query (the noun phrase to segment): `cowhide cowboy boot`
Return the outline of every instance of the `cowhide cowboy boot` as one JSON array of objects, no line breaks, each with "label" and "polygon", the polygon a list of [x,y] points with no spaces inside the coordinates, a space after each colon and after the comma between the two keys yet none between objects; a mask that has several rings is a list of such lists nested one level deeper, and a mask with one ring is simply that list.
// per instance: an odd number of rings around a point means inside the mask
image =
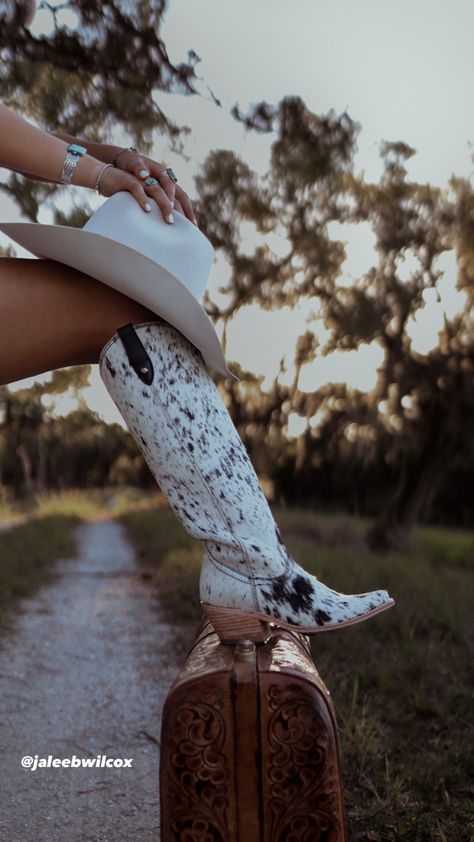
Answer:
[{"label": "cowhide cowboy boot", "polygon": [[269,623],[308,634],[340,628],[367,619],[395,605],[385,590],[346,595],[329,588],[298,565],[286,549],[247,452],[199,350],[173,326],[158,317],[155,321],[124,325],[102,348],[99,365],[100,375],[171,507],[190,535],[205,543],[200,581],[200,598],[203,610],[223,643],[232,643],[243,637],[259,642],[265,640],[270,632]]}]

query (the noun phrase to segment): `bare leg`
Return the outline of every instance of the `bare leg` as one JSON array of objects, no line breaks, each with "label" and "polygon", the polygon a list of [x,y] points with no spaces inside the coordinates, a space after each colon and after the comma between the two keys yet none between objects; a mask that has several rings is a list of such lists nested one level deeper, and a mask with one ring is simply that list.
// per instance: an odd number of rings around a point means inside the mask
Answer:
[{"label": "bare leg", "polygon": [[14,258],[1,258],[0,266],[0,384],[11,383],[24,378],[66,366],[98,362],[101,349],[118,327],[129,321],[133,323],[157,318],[156,314],[139,303],[91,277],[55,261]]}]

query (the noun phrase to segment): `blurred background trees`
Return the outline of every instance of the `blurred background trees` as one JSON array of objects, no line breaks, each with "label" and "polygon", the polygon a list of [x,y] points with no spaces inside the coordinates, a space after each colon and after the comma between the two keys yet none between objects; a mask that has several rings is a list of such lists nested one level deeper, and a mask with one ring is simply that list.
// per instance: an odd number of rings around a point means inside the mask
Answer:
[{"label": "blurred background trees", "polygon": [[[234,363],[240,382],[217,381],[256,468],[276,501],[355,512],[375,519],[367,537],[375,549],[404,544],[414,523],[431,520],[469,525],[474,521],[472,486],[474,470],[474,342],[472,308],[474,289],[474,195],[468,180],[452,177],[449,190],[409,181],[405,164],[416,151],[403,142],[384,142],[381,151],[385,170],[378,184],[353,173],[358,125],[346,114],[314,115],[298,96],[290,96],[273,106],[261,101],[244,114],[235,106],[232,116],[253,131],[274,133],[268,171],[260,178],[232,150],[211,150],[196,180],[195,207],[200,226],[229,265],[229,275],[218,301],[207,291],[204,303],[210,317],[226,329],[239,310],[253,304],[270,311],[309,300],[315,317],[330,333],[323,346],[313,320],[294,337],[294,377],[289,386],[283,361],[272,385],[263,390],[261,378]],[[156,133],[167,136],[177,151],[185,151],[188,128],[176,125],[158,106],[153,96],[156,89],[197,96],[195,67],[199,57],[189,48],[187,62],[174,66],[159,33],[167,3],[75,0],[61,4],[75,13],[78,25],[71,29],[57,21],[52,35],[35,37],[28,29],[29,3],[0,3],[0,99],[46,127],[105,141],[119,128],[146,151]],[[128,433],[116,425],[106,425],[82,403],[70,415],[58,419],[44,407],[43,395],[87,382],[87,366],[54,372],[50,382],[14,392],[1,387],[0,480],[24,495],[43,487],[89,486],[126,481],[148,484],[150,477]],[[301,370],[332,351],[353,351],[375,342],[384,351],[375,388],[367,394],[351,387],[349,376],[309,393],[300,387]],[[410,329],[418,314],[438,297],[443,274],[437,263],[446,251],[456,254],[457,289],[464,291],[464,305],[454,318],[446,316],[435,347],[423,354],[414,349]],[[370,225],[376,239],[374,262],[360,278],[350,279],[344,274],[345,246],[331,234],[334,224]],[[0,187],[15,200],[25,216],[36,220],[40,202],[53,206],[58,189],[11,174]],[[55,220],[61,224],[82,224],[80,207],[69,217],[55,208]],[[253,225],[259,243],[251,251],[241,232],[243,225]],[[272,235],[282,236],[288,250],[278,255],[270,245]],[[300,417],[303,429],[296,437],[288,434],[289,418]]]}]

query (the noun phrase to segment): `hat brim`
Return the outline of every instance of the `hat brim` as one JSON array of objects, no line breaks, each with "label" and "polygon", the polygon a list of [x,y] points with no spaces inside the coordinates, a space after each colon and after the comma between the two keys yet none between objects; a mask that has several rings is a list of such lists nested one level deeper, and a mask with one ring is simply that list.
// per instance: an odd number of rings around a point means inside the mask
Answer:
[{"label": "hat brim", "polygon": [[205,362],[216,368],[221,374],[234,380],[240,380],[227,367],[223,351],[213,324],[203,307],[179,280],[160,265],[141,253],[108,237],[78,228],[37,223],[0,223],[0,229],[17,243],[38,257],[55,260],[79,270],[139,302],[168,321],[182,332],[201,352]]}]

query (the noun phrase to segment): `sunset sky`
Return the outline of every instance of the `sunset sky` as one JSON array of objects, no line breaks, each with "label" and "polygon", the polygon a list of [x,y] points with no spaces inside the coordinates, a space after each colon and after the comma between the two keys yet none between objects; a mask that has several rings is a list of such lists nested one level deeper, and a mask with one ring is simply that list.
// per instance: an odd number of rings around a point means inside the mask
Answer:
[{"label": "sunset sky", "polygon": [[[427,0],[388,2],[381,0],[331,0],[285,0],[171,0],[162,34],[173,62],[185,61],[191,47],[202,59],[198,67],[202,97],[180,97],[161,94],[156,99],[168,115],[193,130],[185,145],[189,161],[170,155],[160,138],[156,138],[155,157],[172,165],[188,194],[193,195],[193,177],[211,149],[230,148],[258,172],[265,172],[272,137],[248,134],[228,115],[235,102],[243,110],[261,99],[276,105],[284,95],[299,95],[314,113],[344,112],[361,125],[355,171],[365,171],[366,179],[377,180],[381,172],[380,141],[403,140],[418,151],[407,165],[409,177],[445,187],[451,174],[473,178],[474,112],[472,108],[474,5],[466,0]],[[238,316],[229,330],[228,362],[239,361],[242,365],[271,379],[285,353],[291,358],[295,337],[305,329],[306,306],[292,312],[264,313],[254,308]],[[303,372],[302,388],[311,390],[329,381],[346,381],[360,389],[370,389],[375,381],[375,369],[382,359],[379,347],[363,347],[360,352],[319,357]],[[455,313],[463,299],[455,289],[456,269],[453,255],[445,255],[438,265],[447,272],[440,285],[442,304],[430,299],[412,329],[413,340],[420,352],[434,346],[444,312]],[[366,272],[375,259],[373,237],[368,227],[332,226],[329,233],[346,243],[347,259],[343,269],[347,281]],[[94,365],[90,388],[83,393],[89,405],[108,420],[122,421],[98,376],[98,367]],[[208,284],[211,291],[225,278],[226,266],[218,254]],[[13,220],[19,217],[8,200],[0,194],[0,219]],[[51,23],[47,10],[38,12],[31,31],[47,31]],[[75,403],[66,397],[56,402],[56,411],[67,412]],[[242,228],[242,236],[251,250],[256,238],[251,228]],[[316,321],[310,325],[324,345],[324,327]],[[220,109],[213,104],[208,87],[223,103]],[[276,250],[285,246],[275,238],[269,244]],[[26,379],[15,384],[15,388],[32,382]],[[0,244],[5,245],[8,239],[1,235]],[[46,213],[39,221],[49,221]]]}]

